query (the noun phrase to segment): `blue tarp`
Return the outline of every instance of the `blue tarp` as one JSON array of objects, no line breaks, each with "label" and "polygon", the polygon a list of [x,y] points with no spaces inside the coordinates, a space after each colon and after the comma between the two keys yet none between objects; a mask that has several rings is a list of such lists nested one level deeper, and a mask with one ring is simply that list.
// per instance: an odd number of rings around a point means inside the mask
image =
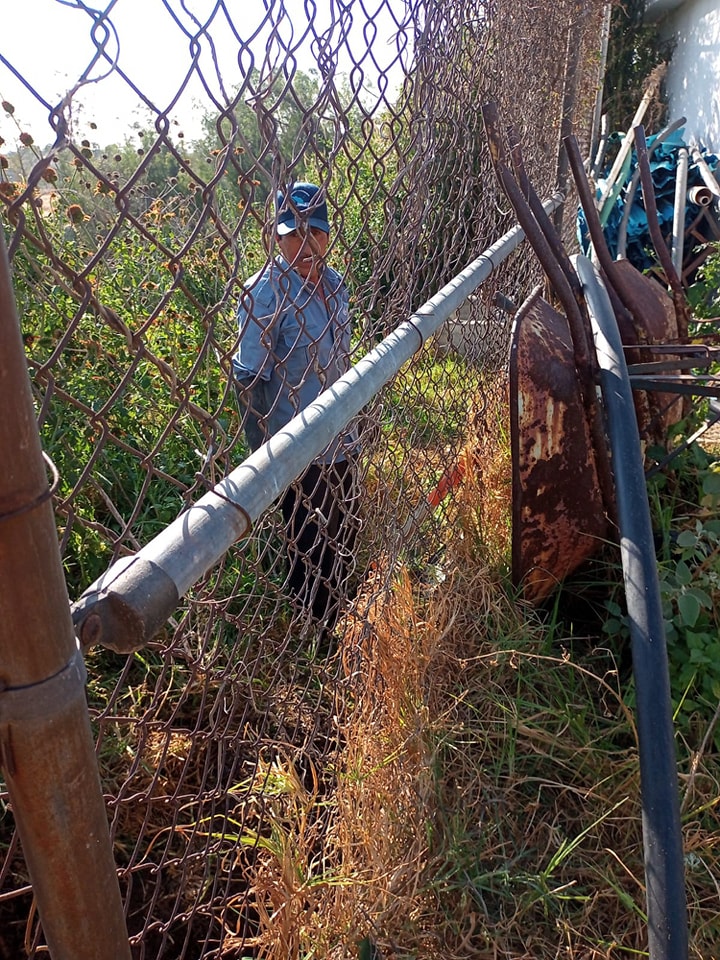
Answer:
[{"label": "blue tarp", "polygon": [[[683,147],[690,149],[683,139],[683,127],[669,135],[655,147],[649,158],[659,222],[663,236],[671,236],[674,212],[678,151]],[[630,203],[625,256],[638,270],[645,271],[657,262],[649,232],[642,194],[642,187],[639,182]],[[617,256],[619,230],[628,200],[627,196],[637,165],[637,156],[633,149],[627,175],[620,192],[611,210],[604,228],[606,242],[613,258]],[[578,237],[583,253],[588,254],[591,245],[583,210],[578,211]],[[698,165],[689,159],[687,188],[704,185]],[[697,217],[702,208],[688,201],[686,205],[685,224],[687,229]],[[718,156],[699,150],[710,169],[714,172],[718,163]],[[610,168],[604,170],[598,182],[598,199]],[[649,153],[657,137],[649,137],[647,143]]]}]

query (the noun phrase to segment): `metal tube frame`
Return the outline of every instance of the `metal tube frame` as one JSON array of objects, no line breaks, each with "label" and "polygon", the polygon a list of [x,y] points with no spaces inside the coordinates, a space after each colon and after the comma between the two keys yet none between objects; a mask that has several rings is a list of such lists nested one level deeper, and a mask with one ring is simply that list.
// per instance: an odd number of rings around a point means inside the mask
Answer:
[{"label": "metal tube frame", "polygon": [[687,906],[684,885],[684,862],[667,653],[655,551],[638,428],[634,411],[632,389],[624,359],[623,347],[610,299],[591,262],[583,256],[573,259],[588,303],[600,372],[600,383],[615,477],[621,555],[630,628],[636,695],[642,801],[642,816],[650,960],[688,960]]}]

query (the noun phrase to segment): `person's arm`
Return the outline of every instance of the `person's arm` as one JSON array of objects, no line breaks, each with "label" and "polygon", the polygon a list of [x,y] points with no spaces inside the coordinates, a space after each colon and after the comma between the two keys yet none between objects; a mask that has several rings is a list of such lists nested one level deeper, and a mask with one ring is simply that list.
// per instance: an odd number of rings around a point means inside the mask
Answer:
[{"label": "person's arm", "polygon": [[232,360],[235,390],[243,419],[243,428],[252,451],[256,449],[269,437],[265,420],[275,399],[271,396],[271,383],[275,362],[275,350],[277,343],[277,323],[274,294],[267,285],[243,290],[238,307],[239,342],[237,351]]},{"label": "person's arm", "polygon": [[236,379],[242,382],[254,382],[257,378],[267,381],[272,377],[278,332],[276,297],[268,282],[253,287],[245,288],[240,298],[237,311],[239,334],[238,349],[232,361]]}]

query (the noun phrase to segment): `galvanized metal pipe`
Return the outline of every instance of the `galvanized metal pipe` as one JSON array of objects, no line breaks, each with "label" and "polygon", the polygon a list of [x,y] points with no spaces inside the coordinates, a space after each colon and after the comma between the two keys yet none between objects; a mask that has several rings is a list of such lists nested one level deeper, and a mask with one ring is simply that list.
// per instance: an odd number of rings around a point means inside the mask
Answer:
[{"label": "galvanized metal pipe", "polygon": [[678,150],[673,222],[671,255],[673,264],[677,272],[681,277],[684,254],[684,242],[686,209],[688,197],[687,192],[687,186],[689,159],[688,150],[683,147]]},{"label": "galvanized metal pipe", "polygon": [[720,201],[720,187],[714,175],[702,154],[697,144],[691,145],[691,156],[693,161],[697,167],[701,177],[708,188],[716,199]]},{"label": "galvanized metal pipe", "polygon": [[706,186],[695,186],[690,189],[687,194],[687,198],[689,202],[702,207],[710,206],[713,200],[713,192]]},{"label": "galvanized metal pipe", "polygon": [[[224,556],[229,547],[249,533],[253,524],[321,452],[479,286],[521,243],[525,235],[518,225],[477,258],[310,405],[135,555],[117,562],[85,592],[73,607],[73,619],[82,644],[100,643],[119,652],[129,652],[145,645],[172,614],[181,596]],[[545,209],[551,213],[563,200],[558,194],[546,202]]]},{"label": "galvanized metal pipe", "polygon": [[631,638],[637,709],[648,925],[649,960],[686,960],[689,953],[682,839],[666,643],[653,534],[631,385],[628,377],[620,335],[608,295],[588,258],[578,256],[574,261],[585,293],[594,329],[602,392],[615,476],[621,555]]},{"label": "galvanized metal pipe", "polygon": [[84,665],[73,631],[48,479],[40,444],[3,234],[0,227],[0,448],[3,466],[0,479],[0,759],[44,934],[53,960],[100,960],[107,957],[130,960],[130,952],[86,702]]}]

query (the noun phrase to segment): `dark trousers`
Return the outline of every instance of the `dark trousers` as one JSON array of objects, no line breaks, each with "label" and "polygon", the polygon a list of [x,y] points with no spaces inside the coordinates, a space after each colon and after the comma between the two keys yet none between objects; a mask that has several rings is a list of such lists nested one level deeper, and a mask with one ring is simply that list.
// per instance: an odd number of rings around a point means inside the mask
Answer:
[{"label": "dark trousers", "polygon": [[287,585],[302,608],[311,612],[314,620],[326,632],[331,632],[339,615],[342,599],[348,599],[351,594],[349,580],[355,565],[355,550],[358,527],[358,495],[354,464],[348,460],[324,465],[313,464],[287,491],[280,505],[286,527],[287,551],[289,567]]}]

